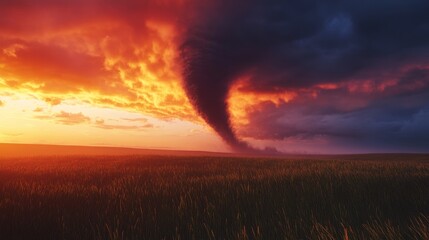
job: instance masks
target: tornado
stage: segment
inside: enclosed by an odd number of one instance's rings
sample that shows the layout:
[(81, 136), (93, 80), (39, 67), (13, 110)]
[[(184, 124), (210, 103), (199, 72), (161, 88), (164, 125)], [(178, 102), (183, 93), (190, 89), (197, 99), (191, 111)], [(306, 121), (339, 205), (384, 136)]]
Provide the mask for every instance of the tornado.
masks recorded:
[(238, 139), (232, 126), (228, 109), (227, 97), (229, 88), (239, 72), (240, 68), (236, 66), (234, 52), (228, 49), (227, 46), (220, 44), (202, 32), (197, 32), (188, 37), (181, 47), (180, 56), (182, 61), (183, 67), (184, 88), (192, 104), (199, 114), (235, 152), (246, 152), (254, 150), (248, 144)]

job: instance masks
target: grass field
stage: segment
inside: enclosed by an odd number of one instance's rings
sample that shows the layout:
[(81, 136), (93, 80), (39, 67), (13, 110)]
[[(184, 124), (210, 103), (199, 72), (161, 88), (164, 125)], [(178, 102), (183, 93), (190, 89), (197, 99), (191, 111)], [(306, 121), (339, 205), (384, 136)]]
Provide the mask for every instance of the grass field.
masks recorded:
[(0, 159), (0, 235), (2, 239), (429, 239), (429, 155), (357, 155), (356, 156), (290, 157), (286, 159), (219, 157), (120, 156), (52, 157)]

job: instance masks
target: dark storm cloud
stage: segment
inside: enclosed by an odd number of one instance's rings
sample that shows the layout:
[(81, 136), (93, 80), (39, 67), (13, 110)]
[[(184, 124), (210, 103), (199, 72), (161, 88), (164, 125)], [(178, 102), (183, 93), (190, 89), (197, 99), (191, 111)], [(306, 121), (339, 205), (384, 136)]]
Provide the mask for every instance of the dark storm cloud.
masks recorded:
[[(250, 123), (240, 130), (240, 135), (257, 139), (268, 140), (274, 139), (279, 140), (291, 139), (304, 140), (324, 139), (330, 142), (333, 147), (339, 149), (347, 146), (350, 150), (353, 146), (356, 151), (413, 151), (424, 152), (428, 150), (429, 142), (429, 91), (416, 90), (413, 94), (409, 92), (394, 95), (368, 96), (374, 99), (366, 99), (362, 105), (348, 108), (356, 100), (364, 96), (351, 96), (346, 90), (324, 91), (320, 92), (317, 101), (309, 97), (303, 97), (291, 103), (285, 103), (278, 107), (268, 103), (258, 111), (254, 111), (249, 117)], [(429, 78), (425, 81), (429, 83)]]
[[(238, 140), (231, 126), (225, 100), (231, 83), (239, 77), (246, 74), (251, 76), (248, 88), (254, 91), (271, 91), (277, 89), (297, 89), (309, 87), (326, 82), (339, 83), (355, 79), (376, 79), (389, 72), (409, 64), (429, 64), (429, 1), (425, 0), (378, 0), (319, 1), (313, 0), (293, 1), (275, 0), (265, 1), (253, 0), (221, 1), (208, 12), (191, 27), (181, 46), (181, 57), (183, 62), (185, 87), (191, 101), (202, 116), (230, 145), (239, 149), (246, 145)], [(342, 123), (337, 127), (316, 123), (316, 129), (308, 126), (325, 114), (302, 122), (302, 130), (287, 126), (290, 132), (286, 133), (280, 129), (268, 129), (283, 136), (293, 134), (323, 134), (343, 136), (358, 136), (361, 132), (376, 129), (380, 132), (390, 132), (405, 126), (394, 122), (383, 125), (372, 125), (351, 131), (348, 125), (355, 125), (371, 116), (372, 110), (363, 110), (362, 114), (351, 118), (345, 115), (329, 121)], [(426, 79), (427, 71), (414, 67), (399, 81), (399, 85), (408, 86), (407, 80)], [(272, 119), (268, 118), (260, 126), (271, 124)], [(403, 93), (398, 88), (395, 94)]]

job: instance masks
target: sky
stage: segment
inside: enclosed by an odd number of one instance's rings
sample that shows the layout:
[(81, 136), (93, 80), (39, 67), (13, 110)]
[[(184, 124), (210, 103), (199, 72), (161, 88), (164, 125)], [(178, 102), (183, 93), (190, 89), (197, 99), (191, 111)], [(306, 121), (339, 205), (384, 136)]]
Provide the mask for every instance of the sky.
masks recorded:
[(429, 14), (429, 2), (425, 0), (353, 0), (303, 1), (281, 0), (126, 0), (122, 1), (104, 0), (5, 0), (0, 2), (0, 128), (0, 143), (19, 143), (106, 146), (188, 150), (285, 153), (429, 152)]

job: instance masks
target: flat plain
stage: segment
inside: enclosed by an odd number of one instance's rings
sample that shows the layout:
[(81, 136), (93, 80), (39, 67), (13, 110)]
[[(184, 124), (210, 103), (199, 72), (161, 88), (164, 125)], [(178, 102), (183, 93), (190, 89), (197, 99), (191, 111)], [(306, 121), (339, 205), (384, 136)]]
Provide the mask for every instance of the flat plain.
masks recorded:
[(429, 156), (416, 154), (389, 154), (330, 156), (290, 156), (271, 158), (267, 157), (209, 156), (196, 156), (141, 155), (105, 156), (51, 156), (8, 158), (0, 158), (0, 235), (4, 239), (429, 239)]

